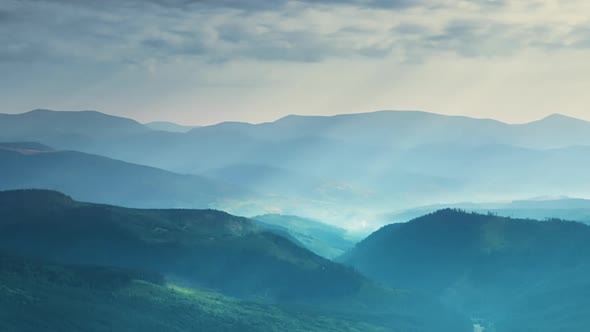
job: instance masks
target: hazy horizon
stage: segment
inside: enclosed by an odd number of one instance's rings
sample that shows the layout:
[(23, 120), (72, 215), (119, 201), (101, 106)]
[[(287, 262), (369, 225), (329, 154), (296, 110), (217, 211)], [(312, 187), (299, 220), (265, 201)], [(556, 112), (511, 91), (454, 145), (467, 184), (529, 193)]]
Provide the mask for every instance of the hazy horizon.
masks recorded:
[(0, 313), (0, 332), (195, 332), (586, 332), (590, 323), (590, 103), (590, 0), (0, 0)]
[(344, 113), (331, 113), (315, 114), (311, 113), (307, 114), (291, 113), (281, 115), (275, 118), (271, 118), (267, 120), (257, 121), (239, 120), (232, 118), (221, 119), (220, 121), (212, 122), (192, 122), (188, 122), (181, 119), (178, 120), (171, 118), (164, 117), (144, 120), (141, 116), (118, 114), (104, 110), (88, 108), (75, 110), (71, 109), (56, 109), (44, 107), (39, 107), (24, 111), (4, 112), (0, 112), (0, 114), (10, 114), (14, 115), (27, 113), (32, 111), (43, 110), (61, 112), (81, 112), (85, 111), (98, 112), (103, 114), (131, 119), (143, 124), (162, 122), (166, 122), (184, 126), (209, 126), (227, 122), (239, 122), (257, 125), (255, 124), (271, 123), (290, 116), (328, 117), (347, 115), (356, 115), (386, 112), (414, 112), (445, 116), (458, 117), (463, 117), (480, 120), (492, 120), (501, 122), (506, 124), (513, 125), (525, 124), (542, 120), (552, 116), (562, 116), (585, 121), (590, 121), (590, 117), (586, 118), (558, 112), (550, 113), (524, 121), (516, 122), (511, 122), (492, 117), (480, 117), (472, 115), (462, 114), (454, 114), (440, 113), (426, 110), (400, 109), (386, 109), (363, 111)]

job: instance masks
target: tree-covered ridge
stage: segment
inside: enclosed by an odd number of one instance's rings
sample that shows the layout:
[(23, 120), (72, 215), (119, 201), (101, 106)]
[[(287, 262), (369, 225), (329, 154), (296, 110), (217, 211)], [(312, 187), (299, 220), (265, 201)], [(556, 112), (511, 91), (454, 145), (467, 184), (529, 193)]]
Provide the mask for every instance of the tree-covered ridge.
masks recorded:
[(380, 326), (392, 331), (435, 331), (442, 325), (457, 331), (469, 331), (468, 321), (425, 296), (403, 291), (398, 291), (377, 285), (352, 269), (323, 258), (279, 235), (259, 230), (253, 221), (214, 210), (144, 210), (77, 202), (62, 194), (50, 191), (25, 190), (0, 192), (0, 252), (57, 262), (61, 264), (110, 266), (113, 270), (130, 269), (164, 276), (165, 280), (191, 288), (207, 289), (249, 301), (287, 305), (300, 311)]
[(40, 331), (55, 332), (149, 331), (168, 332), (193, 331), (225, 331), (229, 332), (256, 331), (308, 331), (312, 332), (335, 331), (363, 332), (368, 331), (389, 331), (385, 327), (352, 320), (293, 310), (270, 305), (242, 301), (209, 291), (198, 290), (165, 283), (162, 277), (143, 272), (92, 266), (69, 266), (9, 256), (0, 254), (0, 331), (36, 332)]
[(251, 220), (212, 210), (143, 210), (76, 202), (61, 194), (49, 191), (26, 190), (0, 193), (0, 248), (28, 255), (71, 263), (110, 265), (160, 271), (188, 282), (226, 291), (233, 294), (268, 297), (268, 299), (285, 298), (336, 296), (346, 296), (357, 291), (366, 280), (351, 270), (324, 259), (274, 234), (257, 231), (255, 223)]
[[(437, 296), (444, 302), (473, 317), (484, 317), (496, 322), (521, 322), (518, 316), (533, 318), (542, 311), (527, 311), (525, 303), (544, 294), (558, 294), (563, 285), (580, 285), (578, 289), (586, 289), (580, 277), (590, 275), (590, 227), (581, 223), (558, 220), (539, 221), (501, 217), (491, 214), (466, 213), (460, 210), (444, 209), (402, 224), (393, 224), (382, 228), (357, 245), (352, 251), (343, 256), (340, 260), (366, 274), (389, 285), (423, 291)], [(556, 297), (546, 297), (555, 301), (544, 301), (555, 308), (561, 307), (565, 301), (587, 308), (582, 298), (561, 300)], [(561, 310), (561, 316), (549, 321), (556, 322), (570, 314), (583, 323), (589, 311), (568, 312)], [(558, 331), (555, 326), (549, 325), (547, 331)]]

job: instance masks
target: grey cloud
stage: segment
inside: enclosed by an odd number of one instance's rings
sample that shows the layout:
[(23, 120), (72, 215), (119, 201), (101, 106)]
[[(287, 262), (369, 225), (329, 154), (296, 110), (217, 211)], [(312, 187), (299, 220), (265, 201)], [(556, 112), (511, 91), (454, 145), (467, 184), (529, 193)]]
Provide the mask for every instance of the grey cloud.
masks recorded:
[(573, 41), (571, 46), (577, 48), (590, 49), (590, 22), (589, 24), (574, 27), (569, 35), (570, 39)]
[(0, 10), (0, 23), (4, 23), (13, 19), (13, 15), (10, 11), (4, 10)]
[(398, 25), (392, 29), (392, 33), (396, 34), (414, 36), (422, 36), (426, 35), (430, 33), (430, 29), (427, 27), (422, 25), (416, 24), (403, 23)]
[(40, 45), (21, 43), (22, 44), (15, 43), (10, 44), (4, 44), (2, 48), (0, 48), (0, 62), (23, 62), (25, 63), (34, 61), (43, 60), (44, 57), (48, 56), (49, 52), (44, 45)]
[[(405, 54), (414, 58), (427, 57), (443, 52), (453, 52), (466, 57), (507, 55), (525, 47), (560, 49), (565, 48), (590, 48), (588, 28), (578, 27), (567, 36), (573, 43), (546, 40), (553, 30), (545, 26), (523, 26), (488, 20), (451, 20), (441, 31), (425, 24), (399, 23), (391, 29), (375, 33), (370, 26), (361, 26), (349, 21), (334, 32), (319, 31), (302, 21), (284, 30), (279, 25), (284, 17), (292, 17), (310, 6), (350, 6), (357, 9), (370, 7), (396, 11), (415, 6), (435, 6), (435, 0), (303, 0), (297, 1), (279, 0), (275, 1), (259, 0), (104, 0), (100, 2), (87, 0), (23, 0), (8, 8), (0, 8), (0, 28), (11, 33), (0, 33), (0, 44), (7, 45), (0, 52), (0, 61), (63, 61), (67, 59), (129, 63), (140, 63), (153, 60), (167, 61), (182, 57), (197, 57), (208, 62), (221, 62), (236, 59), (254, 59), (265, 61), (317, 62), (328, 58), (365, 57), (387, 57), (393, 54)], [(478, 4), (500, 8), (509, 1), (467, 0)], [(272, 11), (277, 16), (270, 20), (258, 21), (257, 11)], [(297, 4), (287, 10), (283, 8), (289, 2)]]
[(441, 33), (433, 34), (419, 41), (424, 47), (433, 51), (452, 51), (463, 56), (469, 57), (486, 56), (500, 56), (510, 54), (520, 49), (528, 43), (532, 37), (528, 28), (515, 25), (511, 25), (490, 21), (451, 21), (444, 29)]
[(123, 1), (111, 0), (96, 1), (94, 0), (31, 0), (33, 1), (66, 4), (80, 6), (90, 6), (96, 8), (107, 8), (113, 6), (141, 6), (147, 3), (155, 4), (164, 8), (199, 9), (207, 8), (211, 9), (222, 8), (233, 8), (241, 10), (252, 11), (277, 10), (290, 3), (297, 4), (341, 6), (343, 5), (370, 8), (395, 8), (419, 6), (428, 2), (425, 0), (127, 0)]

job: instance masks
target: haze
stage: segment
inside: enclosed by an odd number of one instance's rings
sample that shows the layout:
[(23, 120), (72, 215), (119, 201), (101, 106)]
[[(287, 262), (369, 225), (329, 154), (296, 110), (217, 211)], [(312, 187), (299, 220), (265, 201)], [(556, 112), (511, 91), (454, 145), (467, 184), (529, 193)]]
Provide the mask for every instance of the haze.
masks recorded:
[(0, 332), (302, 332), (588, 332), (590, 324), (590, 137), (590, 2), (579, 0), (0, 0), (0, 328)]

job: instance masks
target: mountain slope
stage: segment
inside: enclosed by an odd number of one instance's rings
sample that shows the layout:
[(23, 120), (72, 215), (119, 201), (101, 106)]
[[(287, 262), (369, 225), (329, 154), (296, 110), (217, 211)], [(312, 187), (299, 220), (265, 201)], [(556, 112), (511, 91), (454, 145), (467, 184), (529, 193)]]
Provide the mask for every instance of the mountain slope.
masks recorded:
[[(143, 152), (148, 146), (140, 147), (142, 141), (161, 153), (159, 145), (171, 149), (199, 145), (199, 140), (206, 138), (215, 146), (231, 147), (231, 137), (240, 137), (257, 145), (279, 144), (290, 141), (298, 142), (314, 139), (355, 145), (361, 148), (379, 147), (379, 150), (412, 149), (423, 146), (440, 145), (465, 147), (499, 145), (526, 147), (534, 149), (560, 148), (577, 145), (590, 145), (590, 139), (587, 134), (590, 129), (590, 122), (561, 116), (552, 116), (542, 120), (520, 125), (512, 125), (493, 120), (443, 115), (414, 111), (387, 111), (329, 116), (289, 116), (273, 122), (259, 124), (237, 123), (230, 122), (195, 128), (184, 134), (157, 131), (130, 119), (116, 117), (92, 111), (74, 112), (62, 112), (43, 110), (37, 110), (26, 113), (10, 115), (0, 114), (0, 139), (6, 141), (37, 141), (57, 147), (101, 154), (120, 159), (121, 143), (130, 150), (132, 146)], [(159, 167), (163, 166), (144, 162), (150, 157), (146, 155), (125, 160)], [(209, 166), (202, 169), (214, 169), (231, 164)], [(123, 137), (127, 138), (124, 143), (120, 141)], [(146, 160), (134, 159), (141, 157)]]
[(416, 218), (436, 211), (445, 207), (449, 207), (484, 214), (489, 212), (500, 216), (525, 219), (545, 220), (548, 219), (559, 219), (576, 221), (590, 224), (590, 200), (585, 199), (567, 198), (536, 198), (538, 199), (521, 200), (517, 200), (509, 202), (489, 203), (465, 203), (425, 206), (388, 214), (383, 218), (392, 222), (402, 222)]
[(348, 233), (346, 230), (332, 226), (313, 220), (296, 216), (281, 215), (275, 214), (267, 214), (253, 217), (260, 227), (273, 232), (280, 232), (291, 236), (308, 249), (319, 255), (330, 259), (341, 255), (345, 252), (353, 247), (355, 243), (354, 236)]
[[(11, 141), (35, 140), (62, 149), (67, 148), (167, 170), (172, 172), (228, 179), (234, 184), (265, 195), (264, 201), (250, 197), (239, 204), (223, 204), (216, 207), (235, 213), (253, 215), (279, 211), (284, 214), (309, 215), (326, 222), (349, 228), (358, 228), (365, 224), (373, 229), (384, 224), (376, 215), (392, 210), (446, 202), (506, 200), (543, 195), (589, 197), (590, 174), (584, 170), (590, 159), (590, 136), (590, 122), (559, 116), (553, 116), (525, 125), (512, 125), (496, 121), (409, 111), (383, 111), (379, 112), (321, 117), (311, 116), (291, 116), (264, 124), (226, 123), (196, 128), (186, 133), (176, 133), (153, 130), (129, 120), (122, 126), (114, 126), (113, 133), (95, 124), (94, 118), (85, 121), (90, 128), (61, 125), (60, 130), (52, 129), (53, 122), (47, 120), (48, 128), (30, 131), (29, 116), (0, 116), (0, 123), (7, 123), (10, 130), (0, 132), (0, 136)], [(76, 119), (91, 115), (116, 121), (121, 119), (93, 113), (34, 111)]]
[(127, 136), (145, 133), (152, 130), (131, 119), (113, 116), (94, 111), (88, 111), (68, 112), (37, 109), (23, 114), (0, 114), (0, 141), (29, 141), (40, 142), (61, 148), (75, 148), (81, 145), (91, 145), (120, 139)]
[(386, 327), (381, 327), (362, 322), (328, 317), (317, 314), (292, 311), (269, 305), (249, 303), (226, 297), (213, 292), (180, 287), (166, 282), (156, 275), (112, 268), (85, 266), (67, 266), (8, 256), (0, 254), (0, 330), (17, 332), (68, 332), (79, 331), (92, 332), (115, 331), (226, 331), (230, 332), (255, 331), (359, 331), (386, 331)]
[[(564, 284), (561, 280), (551, 287), (547, 287), (522, 298), (517, 301), (515, 305), (510, 308), (510, 313), (503, 316), (495, 325), (497, 331), (508, 332), (571, 332), (586, 331), (590, 323), (590, 303), (587, 298), (590, 293), (590, 285), (587, 280), (571, 283), (569, 278), (563, 278), (569, 281)], [(576, 276), (567, 275), (575, 280)]]
[(447, 326), (454, 330), (465, 331), (465, 321), (437, 303), (417, 294), (392, 290), (378, 286), (353, 270), (320, 257), (280, 236), (258, 230), (254, 221), (211, 210), (143, 210), (76, 202), (68, 197), (54, 192), (33, 190), (0, 192), (0, 251), (68, 264), (102, 265), (160, 273), (177, 284), (210, 289), (226, 294), (254, 301), (304, 306), (301, 310), (357, 317), (361, 320), (377, 321), (393, 329), (415, 329), (419, 331), (434, 331), (436, 326)]
[(522, 299), (542, 292), (546, 292), (573, 281), (568, 276), (589, 274), (590, 270), (590, 260), (586, 254), (590, 248), (590, 227), (579, 223), (560, 221), (535, 221), (504, 218), (491, 215), (470, 214), (454, 210), (442, 210), (406, 223), (386, 226), (374, 233), (340, 259), (369, 276), (390, 285), (429, 292), (438, 296), (446, 303), (473, 317), (483, 317), (494, 320), (505, 319), (512, 314), (511, 309)]
[[(246, 296), (262, 296), (266, 291), (269, 298), (287, 298), (307, 295), (313, 293), (319, 297), (332, 294), (341, 295), (358, 290), (364, 281), (361, 277), (333, 263), (326, 261), (278, 236), (257, 232), (254, 222), (220, 212), (207, 210), (138, 210), (86, 203), (79, 203), (57, 193), (44, 191), (10, 191), (0, 193), (1, 248), (25, 255), (58, 260), (66, 263), (108, 265), (166, 272), (187, 282)], [(307, 280), (316, 279), (315, 286), (295, 293), (290, 284)], [(338, 275), (342, 284), (328, 287), (321, 280), (327, 281), (332, 273)], [(290, 277), (279, 282), (283, 273)], [(235, 275), (243, 275), (240, 280), (234, 279)]]
[(246, 192), (242, 189), (204, 178), (191, 175), (181, 175), (158, 169), (119, 161), (99, 156), (72, 151), (56, 151), (34, 143), (0, 143), (0, 189), (21, 189), (30, 188), (51, 189), (66, 192), (78, 199), (89, 201), (139, 207), (209, 207), (222, 200), (235, 198)]

